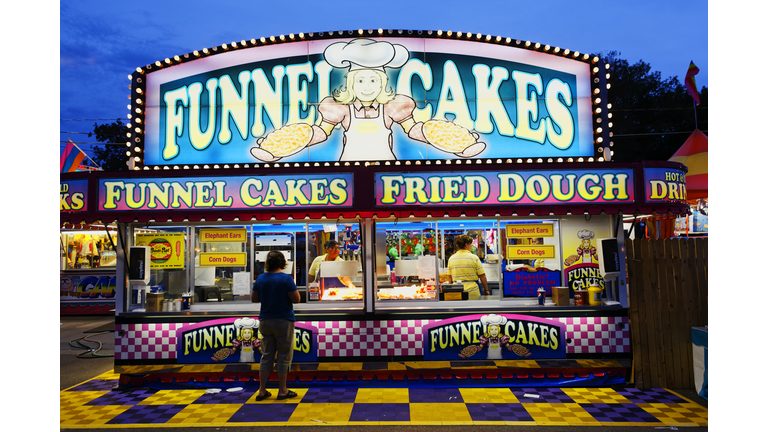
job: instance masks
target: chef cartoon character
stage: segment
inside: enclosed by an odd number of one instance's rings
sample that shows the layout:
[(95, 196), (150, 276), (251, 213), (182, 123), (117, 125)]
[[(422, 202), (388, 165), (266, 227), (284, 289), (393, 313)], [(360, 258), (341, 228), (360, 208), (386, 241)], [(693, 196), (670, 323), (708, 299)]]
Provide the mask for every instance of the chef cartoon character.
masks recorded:
[(486, 359), (493, 360), (499, 360), (503, 359), (503, 348), (509, 349), (509, 336), (501, 334), (501, 327), (507, 323), (506, 317), (493, 314), (482, 316), (480, 321), (486, 328), (485, 334), (479, 338), (480, 342), (479, 351), (487, 347), (487, 354)]
[(260, 349), (261, 341), (257, 337), (257, 330), (259, 326), (259, 321), (248, 317), (235, 319), (234, 325), (239, 331), (240, 335), (233, 342), (233, 347), (234, 351), (240, 350), (240, 357), (239, 362), (254, 362), (255, 350)]
[(592, 258), (597, 259), (597, 249), (591, 245), (591, 239), (594, 239), (595, 235), (593, 231), (584, 229), (578, 232), (577, 235), (582, 242), (580, 246), (577, 249), (577, 255), (581, 257), (583, 263), (592, 263)]
[(333, 95), (323, 99), (318, 106), (319, 117), (315, 125), (297, 124), (287, 125), (257, 140), (257, 147), (250, 148), (251, 154), (257, 159), (267, 162), (275, 161), (298, 152), (305, 148), (324, 142), (339, 124), (343, 130), (343, 148), (340, 161), (396, 160), (393, 148), (391, 127), (395, 123), (399, 124), (411, 139), (430, 144), (439, 149), (464, 158), (470, 158), (482, 152), (487, 145), (478, 141), (479, 135), (451, 122), (433, 119), (426, 122), (416, 122), (412, 116), (417, 104), (411, 97), (398, 94), (390, 87), (385, 68), (397, 69), (405, 65), (409, 58), (409, 51), (402, 45), (367, 39), (355, 39), (349, 42), (339, 42), (329, 45), (324, 52), (324, 59), (331, 67), (348, 70), (345, 76), (345, 85), (333, 91)]

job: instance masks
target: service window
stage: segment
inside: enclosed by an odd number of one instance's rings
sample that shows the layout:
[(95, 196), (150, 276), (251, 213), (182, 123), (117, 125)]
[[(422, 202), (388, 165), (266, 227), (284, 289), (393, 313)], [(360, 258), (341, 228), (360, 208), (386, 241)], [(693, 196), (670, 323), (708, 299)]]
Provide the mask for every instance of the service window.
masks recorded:
[(375, 245), (376, 301), (384, 307), (408, 304), (401, 302), (426, 301), (437, 301), (438, 293), (436, 281), (437, 275), (437, 255), (438, 247), (436, 222), (376, 222), (375, 227), (376, 247)]
[[(105, 230), (62, 230), (60, 234), (61, 256), (60, 270), (67, 270), (98, 269), (109, 268), (114, 270), (116, 263), (116, 253), (112, 243), (117, 244), (116, 231), (112, 227), (109, 236)], [(108, 237), (111, 235), (112, 241)]]
[(339, 222), (326, 224), (308, 224), (307, 259), (308, 268), (307, 273), (307, 302), (311, 304), (320, 304), (333, 305), (339, 302), (352, 303), (361, 307), (364, 296), (364, 246), (361, 225), (357, 222)]
[(194, 252), (192, 256), (194, 294), (196, 303), (201, 304), (211, 303), (250, 302), (251, 276), (249, 264), (250, 250), (250, 239), (248, 233), (248, 226), (241, 225), (217, 226), (193, 226)]

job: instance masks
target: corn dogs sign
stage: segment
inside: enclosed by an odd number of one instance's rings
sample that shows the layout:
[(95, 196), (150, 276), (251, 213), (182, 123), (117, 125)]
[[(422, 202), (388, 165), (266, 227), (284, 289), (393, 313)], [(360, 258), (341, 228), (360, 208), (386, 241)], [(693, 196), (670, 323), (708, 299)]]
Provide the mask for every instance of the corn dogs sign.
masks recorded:
[(197, 53), (198, 58), (148, 73), (134, 84), (142, 90), (136, 118), (144, 117), (144, 137), (142, 162), (145, 166), (280, 162), (356, 161), (472, 158), (543, 157), (587, 157), (595, 155), (592, 112), (593, 94), (591, 77), (598, 69), (595, 61), (513, 47), (500, 43), (408, 37), (325, 39), (221, 50), (215, 55)]

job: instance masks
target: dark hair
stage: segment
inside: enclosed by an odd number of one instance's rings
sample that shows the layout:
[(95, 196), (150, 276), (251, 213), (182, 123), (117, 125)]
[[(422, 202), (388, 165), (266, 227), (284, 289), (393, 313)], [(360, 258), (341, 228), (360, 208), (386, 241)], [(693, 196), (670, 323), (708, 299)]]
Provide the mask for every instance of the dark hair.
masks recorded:
[(275, 250), (268, 252), (266, 260), (266, 271), (269, 272), (279, 269), (281, 270), (287, 268), (287, 263), (282, 252)]
[(470, 236), (466, 235), (460, 235), (455, 238), (455, 243), (458, 249), (464, 249), (468, 244), (472, 244), (473, 240)]
[(340, 245), (340, 243), (334, 240), (329, 240), (324, 243), (324, 248), (327, 250), (336, 247), (336, 246)]

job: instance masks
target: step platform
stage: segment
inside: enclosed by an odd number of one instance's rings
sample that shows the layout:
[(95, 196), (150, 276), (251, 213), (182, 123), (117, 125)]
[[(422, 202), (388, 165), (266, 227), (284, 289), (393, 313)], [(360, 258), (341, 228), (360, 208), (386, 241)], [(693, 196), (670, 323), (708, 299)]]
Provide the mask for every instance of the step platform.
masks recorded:
[[(550, 360), (448, 361), (378, 362), (340, 362), (294, 363), (288, 377), (289, 386), (300, 388), (305, 387), (352, 385), (359, 387), (376, 387), (401, 386), (406, 379), (410, 385), (438, 386), (529, 387), (535, 386), (580, 387), (621, 385), (628, 381), (632, 360), (585, 360), (555, 359)], [(147, 365), (115, 366), (115, 372), (120, 374), (119, 388), (141, 387), (160, 389), (218, 387), (234, 387), (259, 386), (259, 363), (231, 363), (210, 365)], [(277, 375), (274, 371), (268, 380), (277, 382)]]

